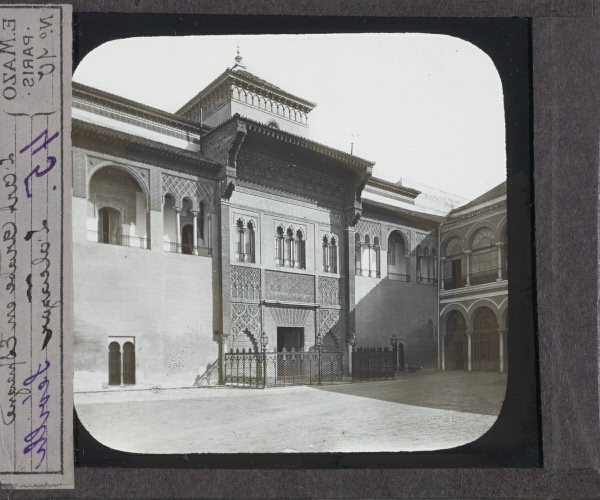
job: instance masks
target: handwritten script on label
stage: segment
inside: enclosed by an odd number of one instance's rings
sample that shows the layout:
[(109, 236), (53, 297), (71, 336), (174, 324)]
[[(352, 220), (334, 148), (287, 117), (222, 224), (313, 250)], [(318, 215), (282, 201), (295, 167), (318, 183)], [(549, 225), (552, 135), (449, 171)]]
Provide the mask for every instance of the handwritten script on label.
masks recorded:
[(0, 113), (2, 129), (0, 136), (0, 291), (0, 427), (0, 482), (17, 488), (54, 487), (73, 487), (72, 438), (72, 329), (71, 226), (70, 76), (71, 66), (71, 6), (49, 5), (0, 6), (0, 64), (3, 74), (0, 80)]

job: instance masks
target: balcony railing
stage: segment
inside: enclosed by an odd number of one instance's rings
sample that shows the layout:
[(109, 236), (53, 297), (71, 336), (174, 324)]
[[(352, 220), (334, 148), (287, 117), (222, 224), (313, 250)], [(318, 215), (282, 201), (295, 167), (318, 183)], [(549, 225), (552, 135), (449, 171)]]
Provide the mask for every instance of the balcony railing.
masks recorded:
[(179, 253), (183, 254), (200, 256), (209, 257), (211, 256), (211, 249), (207, 247), (195, 246), (187, 244), (182, 244), (171, 242), (163, 241), (164, 245), (163, 250), (167, 252), (174, 253)]
[(410, 275), (401, 274), (388, 272), (387, 279), (390, 280), (405, 282), (409, 283), (410, 281)]
[(432, 278), (420, 276), (418, 276), (417, 279), (417, 283), (421, 284), (430, 285), (437, 285), (438, 281), (437, 278)]
[(135, 248), (148, 249), (148, 239), (134, 236), (114, 234), (102, 232), (87, 230), (87, 240), (93, 242), (122, 246), (125, 246)]

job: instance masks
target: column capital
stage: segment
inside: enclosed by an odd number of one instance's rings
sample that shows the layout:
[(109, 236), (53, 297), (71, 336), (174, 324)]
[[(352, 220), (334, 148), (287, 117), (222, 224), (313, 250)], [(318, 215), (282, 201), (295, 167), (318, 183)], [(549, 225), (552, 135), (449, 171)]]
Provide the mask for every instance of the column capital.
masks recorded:
[(464, 250), (464, 254), (468, 255), (472, 253), (472, 250)]
[(197, 210), (189, 210), (189, 212), (192, 216), (196, 217), (199, 213), (199, 211)]
[(441, 256), (440, 254), (440, 259), (441, 261), (445, 261), (446, 260), (446, 256)]
[(182, 208), (183, 207), (179, 207), (175, 206), (176, 207), (173, 207), (176, 212), (179, 213), (181, 212)]
[(493, 245), (500, 247), (504, 246), (505, 244), (506, 243), (499, 241), (501, 242), (497, 242)]

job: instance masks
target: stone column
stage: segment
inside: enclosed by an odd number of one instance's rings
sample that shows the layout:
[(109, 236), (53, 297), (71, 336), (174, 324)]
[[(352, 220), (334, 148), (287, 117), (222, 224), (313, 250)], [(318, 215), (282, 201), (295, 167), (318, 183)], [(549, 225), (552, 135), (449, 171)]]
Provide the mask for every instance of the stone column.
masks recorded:
[(441, 256), (440, 259), (440, 264), (439, 268), (441, 271), (439, 274), (438, 278), (440, 283), (440, 290), (444, 292), (444, 265), (446, 257)]
[(442, 335), (441, 354), (441, 370), (444, 371), (445, 369), (445, 342), (446, 334), (444, 334)]
[(497, 254), (497, 258), (498, 276), (497, 281), (501, 281), (503, 280), (502, 267), (502, 252), (503, 244), (502, 242), (498, 242), (495, 244), (498, 250)]
[(370, 242), (368, 245), (368, 276), (371, 277), (373, 276), (372, 263), (372, 252), (373, 246)]
[(465, 250), (464, 252), (466, 256), (467, 273), (466, 276), (466, 282), (465, 286), (470, 286), (470, 258), (471, 250)]
[(196, 211), (191, 211), (191, 213), (193, 217), (193, 240), (192, 251), (193, 255), (198, 255), (197, 242), (197, 236), (198, 238), (197, 229), (197, 218), (198, 212)]
[(176, 215), (176, 228), (177, 248), (177, 252), (181, 254), (181, 233), (180, 220), (180, 216), (181, 208), (177, 207), (175, 207)]
[(466, 333), (467, 339), (467, 353), (468, 357), (467, 364), (467, 371), (470, 372), (472, 371), (472, 333)]
[(500, 373), (504, 373), (504, 334), (505, 332), (501, 330), (498, 331), (499, 339), (499, 371)]

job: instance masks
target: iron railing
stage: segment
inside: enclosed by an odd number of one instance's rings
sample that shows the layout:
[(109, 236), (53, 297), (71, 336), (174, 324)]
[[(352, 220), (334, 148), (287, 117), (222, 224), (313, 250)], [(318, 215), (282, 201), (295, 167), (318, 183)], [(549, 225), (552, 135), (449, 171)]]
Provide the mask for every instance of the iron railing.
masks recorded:
[(163, 241), (163, 250), (167, 252), (174, 253), (178, 253), (190, 255), (194, 255), (207, 257), (211, 257), (211, 249), (207, 247), (195, 246), (187, 244), (181, 244), (174, 242)]
[(437, 278), (432, 278), (420, 276), (418, 276), (417, 279), (417, 283), (421, 284), (430, 285), (437, 285), (438, 281)]
[(352, 351), (352, 381), (365, 381), (381, 379), (391, 379), (395, 378), (396, 364), (396, 350), (390, 350), (387, 348), (365, 348), (358, 348)]
[(388, 271), (387, 278), (389, 280), (391, 280), (405, 282), (409, 283), (410, 281), (410, 275), (401, 274), (395, 273), (389, 273)]
[(319, 385), (325, 383), (331, 384), (342, 380), (343, 374), (343, 361), (341, 352), (315, 351), (287, 351), (262, 353), (252, 349), (239, 351), (231, 349), (229, 353), (225, 353), (224, 362), (225, 384), (237, 387), (257, 388), (294, 386), (301, 385)]
[(87, 233), (87, 240), (93, 242), (136, 248), (148, 249), (148, 240), (144, 238), (133, 236), (108, 233), (88, 230)]

